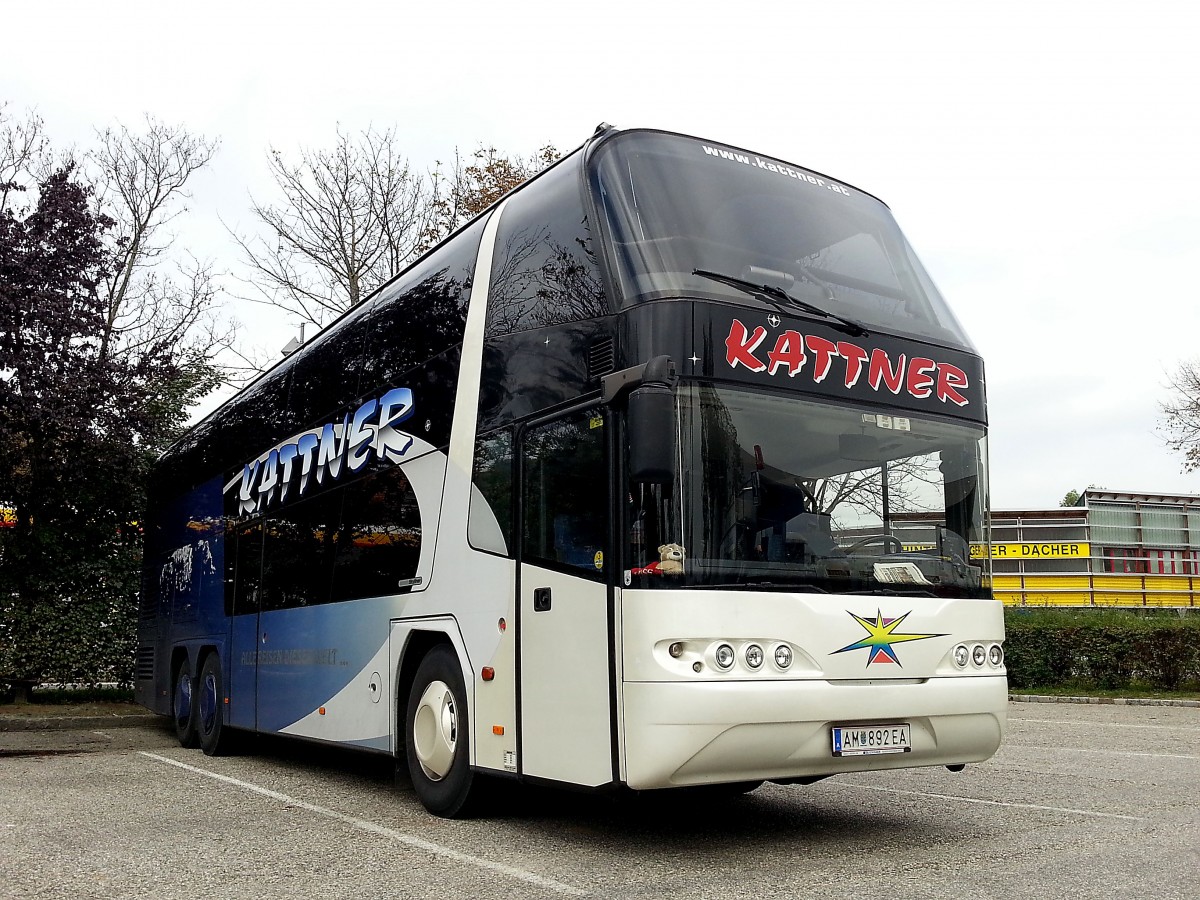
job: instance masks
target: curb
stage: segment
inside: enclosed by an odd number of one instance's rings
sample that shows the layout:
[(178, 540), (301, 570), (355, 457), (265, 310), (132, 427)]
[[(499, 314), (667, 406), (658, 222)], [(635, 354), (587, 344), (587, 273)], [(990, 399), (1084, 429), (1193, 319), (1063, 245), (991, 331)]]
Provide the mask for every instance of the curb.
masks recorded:
[(1066, 703), (1096, 705), (1119, 705), (1200, 708), (1200, 700), (1189, 700), (1142, 698), (1079, 697), (1044, 695), (1026, 695), (1010, 694), (1008, 699), (1012, 702), (1045, 703)]
[(0, 733), (5, 732), (79, 730), (90, 730), (100, 728), (141, 727), (158, 725), (164, 718), (154, 714), (125, 714), (101, 716), (73, 716), (51, 717), (0, 716)]

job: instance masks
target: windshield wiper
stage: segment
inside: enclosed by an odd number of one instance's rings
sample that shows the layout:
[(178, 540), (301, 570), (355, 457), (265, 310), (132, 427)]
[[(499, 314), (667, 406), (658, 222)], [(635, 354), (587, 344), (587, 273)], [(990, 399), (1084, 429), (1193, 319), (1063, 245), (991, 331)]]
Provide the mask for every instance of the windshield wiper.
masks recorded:
[(937, 595), (930, 591), (921, 589), (913, 589), (899, 590), (888, 588), (873, 589), (852, 591), (852, 593), (860, 594), (866, 596), (886, 596), (909, 597), (925, 597), (936, 598)]
[[(861, 337), (869, 334), (866, 328), (854, 321), (793, 296), (781, 288), (767, 284), (757, 284), (746, 279), (706, 270), (694, 269), (692, 274), (719, 282), (744, 292), (786, 314), (787, 311), (779, 306), (783, 304), (838, 323), (832, 327), (852, 336)], [(827, 285), (815, 278), (805, 269), (802, 276), (826, 288), (827, 295), (832, 299), (832, 292)]]
[(696, 587), (715, 589), (730, 589), (754, 587), (766, 587), (790, 592), (803, 593), (812, 593), (829, 594), (827, 590), (815, 585), (796, 584), (759, 579), (749, 579), (739, 582), (698, 585)]

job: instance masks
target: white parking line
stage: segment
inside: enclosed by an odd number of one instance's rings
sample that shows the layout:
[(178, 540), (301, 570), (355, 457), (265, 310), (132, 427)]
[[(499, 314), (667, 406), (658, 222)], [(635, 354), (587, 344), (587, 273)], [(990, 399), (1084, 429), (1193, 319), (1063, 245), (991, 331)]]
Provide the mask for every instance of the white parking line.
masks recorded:
[(900, 795), (931, 798), (966, 803), (1035, 810), (1102, 818), (1141, 822), (1148, 820), (1141, 817), (1079, 809), (983, 799), (880, 787), (842, 782), (826, 782), (830, 786), (846, 787), (854, 789), (874, 791)]
[(235, 786), (349, 825), (357, 829), (386, 838), (429, 853), (471, 865), (568, 896), (584, 896), (585, 891), (531, 872), (464, 853), (375, 823), (302, 801), (276, 791), (149, 752), (139, 751), (140, 755), (190, 772)]
[(1195, 726), (1180, 726), (1122, 723), (1094, 722), (1071, 720), (1054, 720), (1023, 718), (1015, 718), (1010, 715), (1007, 719), (1008, 722), (1047, 724), (1058, 726), (1071, 726), (1092, 728), (1099, 727), (1121, 728), (1192, 732), (1200, 731), (1200, 718)]
[(1191, 755), (1129, 751), (1122, 751), (1098, 749), (1071, 748), (1059, 746), (1023, 745), (1007, 745), (1014, 747), (1021, 747), (1025, 749), (1033, 749), (1074, 753), (1086, 753), (1117, 756), (1194, 760), (1200, 761), (1200, 756)]

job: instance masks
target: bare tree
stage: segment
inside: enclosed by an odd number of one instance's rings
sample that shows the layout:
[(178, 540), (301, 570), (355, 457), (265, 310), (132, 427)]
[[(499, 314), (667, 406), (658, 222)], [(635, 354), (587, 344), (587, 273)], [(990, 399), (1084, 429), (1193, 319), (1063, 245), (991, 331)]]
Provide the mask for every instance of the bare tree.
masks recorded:
[[(108, 235), (113, 264), (100, 287), (107, 319), (102, 355), (114, 354), (136, 359), (168, 350), (180, 357), (205, 366), (233, 347), (234, 325), (219, 312), (220, 298), (211, 262), (173, 252), (172, 222), (187, 210), (190, 180), (213, 158), (219, 143), (147, 115), (144, 131), (134, 132), (123, 124), (97, 132), (97, 145), (85, 157), (97, 188), (96, 205), (117, 223)], [(201, 379), (205, 391), (213, 385), (215, 370)]]
[(878, 516), (883, 509), (885, 492), (888, 504), (896, 515), (936, 509), (940, 499), (942, 476), (936, 454), (897, 459), (878, 466), (821, 479), (805, 479), (796, 483), (810, 498), (814, 510), (847, 520), (844, 526), (861, 518), (871, 519)]
[(369, 128), (355, 138), (339, 130), (334, 146), (328, 150), (300, 150), (299, 162), (292, 163), (274, 147), (268, 157), (271, 174), (284, 199), (278, 206), (252, 201), (253, 212), (266, 227), (266, 234), (252, 238), (234, 235), (250, 267), (248, 281), (256, 291), (253, 301), (269, 303), (318, 326), (360, 302), (416, 254), (425, 226), (427, 191), (398, 149), (395, 129), (380, 131)]
[(48, 140), (45, 135), (43, 120), (34, 111), (28, 111), (24, 121), (15, 121), (7, 111), (7, 104), (0, 104), (0, 212), (8, 210), (17, 196), (38, 183), (51, 171), (53, 159)]
[[(100, 357), (119, 358), (135, 364), (168, 355), (183, 365), (184, 381), (172, 387), (185, 407), (232, 373), (236, 365), (218, 365), (217, 356), (233, 353), (234, 325), (220, 313), (220, 296), (211, 262), (199, 260), (187, 252), (175, 252), (171, 223), (186, 211), (191, 178), (211, 160), (218, 143), (147, 116), (144, 130), (135, 131), (121, 124), (98, 132), (95, 146), (84, 154), (77, 171), (94, 190), (91, 195), (95, 214), (109, 225), (102, 231), (107, 255), (102, 277), (96, 287), (104, 312), (104, 327), (100, 334)], [(55, 167), (76, 167), (74, 151), (53, 153), (41, 118), (30, 111), (24, 121), (15, 121), (0, 107), (0, 210), (11, 208), (20, 192), (33, 191), (46, 172)]]
[(1189, 361), (1181, 364), (1169, 381), (1171, 396), (1169, 400), (1160, 404), (1162, 416), (1160, 420), (1160, 432), (1169, 448), (1182, 454), (1184, 459), (1183, 470), (1188, 473), (1200, 469), (1200, 361)]
[(547, 144), (527, 158), (500, 155), (495, 147), (486, 147), (481, 144), (471, 155), (470, 162), (465, 163), (456, 147), (453, 164), (447, 174), (442, 171), (442, 162), (438, 162), (430, 176), (431, 186), (426, 229), (422, 242), (422, 249), (427, 249), (479, 214), (506, 194), (557, 160), (561, 154), (552, 144)]

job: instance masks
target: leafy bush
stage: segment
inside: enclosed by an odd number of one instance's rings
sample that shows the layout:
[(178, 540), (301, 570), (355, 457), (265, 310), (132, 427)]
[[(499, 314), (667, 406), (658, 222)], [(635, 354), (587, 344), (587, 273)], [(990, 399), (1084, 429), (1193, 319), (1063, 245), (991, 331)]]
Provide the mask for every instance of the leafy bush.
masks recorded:
[(1010, 686), (1017, 690), (1075, 685), (1103, 689), (1146, 688), (1161, 691), (1200, 689), (1200, 616), (1113, 610), (1078, 610), (1006, 609), (1006, 654)]

